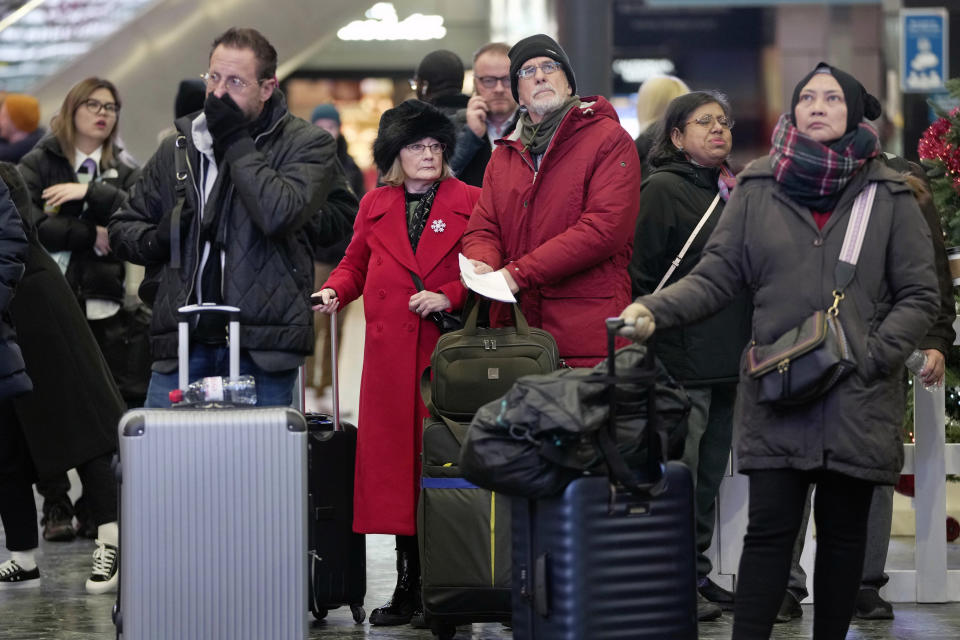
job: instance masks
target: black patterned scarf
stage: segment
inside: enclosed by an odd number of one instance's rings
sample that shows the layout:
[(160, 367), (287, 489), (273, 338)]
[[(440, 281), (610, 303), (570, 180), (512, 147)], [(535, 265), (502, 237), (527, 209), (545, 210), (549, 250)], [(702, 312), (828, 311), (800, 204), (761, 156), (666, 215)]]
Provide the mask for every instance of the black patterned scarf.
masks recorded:
[(415, 254), (422, 234), (441, 181), (436, 181), (426, 192), (419, 194), (406, 194), (408, 204), (408, 208), (416, 202), (413, 212), (408, 215), (408, 233), (412, 248)]
[(867, 161), (880, 153), (880, 146), (876, 130), (865, 122), (832, 143), (825, 145), (801, 133), (792, 122), (787, 113), (780, 117), (773, 134), (770, 160), (775, 179), (790, 198), (800, 204), (816, 211), (825, 212), (833, 210), (845, 186)]

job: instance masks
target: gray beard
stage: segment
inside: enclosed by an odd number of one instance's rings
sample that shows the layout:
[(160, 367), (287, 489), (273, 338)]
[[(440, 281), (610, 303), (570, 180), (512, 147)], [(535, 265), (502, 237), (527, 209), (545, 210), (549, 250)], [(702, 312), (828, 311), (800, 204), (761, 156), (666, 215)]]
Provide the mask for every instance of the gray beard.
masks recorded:
[(533, 103), (527, 107), (528, 111), (542, 118), (547, 115), (560, 108), (569, 97), (570, 96), (562, 96), (556, 93), (553, 99)]

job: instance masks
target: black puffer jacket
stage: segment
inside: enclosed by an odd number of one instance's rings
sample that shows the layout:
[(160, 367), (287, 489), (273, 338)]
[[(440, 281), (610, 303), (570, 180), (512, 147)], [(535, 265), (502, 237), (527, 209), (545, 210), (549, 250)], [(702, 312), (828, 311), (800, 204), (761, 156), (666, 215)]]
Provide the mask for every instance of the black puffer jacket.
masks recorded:
[(25, 364), (18, 346), (8, 312), (15, 288), (23, 274), (25, 257), (28, 250), (28, 243), (16, 208), (11, 200), (5, 183), (0, 180), (0, 401), (28, 391), (32, 388), (30, 380), (25, 371)]
[[(358, 205), (337, 161), (335, 141), (325, 131), (289, 114), (282, 94), (276, 90), (266, 104), (265, 128), (251, 140), (240, 141), (230, 146), (220, 164), (218, 177), (208, 200), (204, 220), (216, 219), (216, 228), (207, 230), (226, 251), (221, 288), (223, 303), (241, 308), (241, 345), (246, 349), (309, 354), (313, 348), (313, 316), (308, 294), (313, 291), (313, 264), (315, 248), (333, 243), (350, 230)], [(138, 264), (157, 265), (168, 261), (169, 249), (157, 241), (157, 223), (176, 205), (174, 135), (164, 141), (145, 167), (127, 206), (115, 213), (109, 225), (111, 244), (118, 256)], [(192, 137), (190, 116), (176, 120), (176, 127), (186, 138), (189, 175), (182, 215), (191, 222), (183, 237), (182, 268), (163, 267), (153, 308), (152, 349), (155, 360), (177, 358), (177, 308), (194, 300), (201, 242), (198, 223), (199, 171), (203, 161)]]
[[(633, 252), (629, 269), (635, 298), (653, 292), (718, 192), (716, 169), (698, 168), (687, 162), (672, 162), (659, 167), (643, 182)], [(671, 374), (684, 384), (706, 384), (737, 381), (739, 356), (750, 337), (751, 302), (748, 291), (743, 291), (726, 307), (698, 323), (657, 331), (657, 353)], [(699, 261), (703, 248), (721, 216), (725, 204), (722, 198), (667, 283), (673, 283), (691, 271)]]
[(110, 166), (100, 166), (98, 179), (90, 183), (85, 199), (63, 203), (56, 215), (44, 215), (43, 190), (52, 185), (79, 181), (73, 166), (74, 159), (65, 157), (57, 138), (51, 134), (42, 139), (31, 151), (22, 158), (18, 167), (27, 187), (34, 209), (33, 216), (41, 244), (50, 252), (72, 251), (66, 275), (68, 282), (80, 301), (90, 298), (107, 299), (122, 303), (124, 296), (124, 266), (122, 260), (112, 253), (99, 257), (94, 251), (97, 226), (107, 226), (111, 214), (123, 204), (130, 189), (140, 175), (140, 170), (129, 161), (121, 158), (119, 148)]

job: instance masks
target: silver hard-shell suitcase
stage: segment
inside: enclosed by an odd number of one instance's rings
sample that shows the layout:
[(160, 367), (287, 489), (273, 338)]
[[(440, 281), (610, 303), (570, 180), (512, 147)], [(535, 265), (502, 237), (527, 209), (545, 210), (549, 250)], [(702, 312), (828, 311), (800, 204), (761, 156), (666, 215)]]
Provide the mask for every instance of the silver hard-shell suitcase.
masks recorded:
[[(304, 639), (307, 633), (306, 425), (302, 414), (289, 408), (204, 408), (140, 409), (127, 412), (120, 422), (120, 463), (116, 471), (120, 482), (120, 591), (115, 612), (118, 637), (131, 640)], [(230, 307), (209, 307), (230, 314), (231, 377), (239, 373), (238, 310)], [(198, 312), (196, 306), (181, 309), (180, 387), (186, 387), (186, 315)]]

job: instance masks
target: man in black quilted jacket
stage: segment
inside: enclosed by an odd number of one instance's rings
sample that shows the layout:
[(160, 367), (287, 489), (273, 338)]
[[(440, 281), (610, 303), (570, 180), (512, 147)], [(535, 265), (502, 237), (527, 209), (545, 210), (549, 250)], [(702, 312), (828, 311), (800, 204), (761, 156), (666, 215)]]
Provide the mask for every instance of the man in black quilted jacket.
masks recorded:
[[(145, 167), (127, 205), (113, 214), (109, 226), (111, 246), (119, 257), (148, 267), (141, 295), (153, 299), (151, 342), (154, 364), (145, 407), (169, 406), (169, 392), (178, 386), (177, 343), (177, 308), (187, 304), (212, 302), (240, 307), (241, 373), (255, 376), (259, 405), (290, 405), (297, 370), (313, 347), (313, 320), (309, 295), (313, 288), (313, 253), (319, 247), (333, 243), (350, 230), (358, 205), (336, 158), (336, 143), (327, 132), (289, 114), (275, 75), (278, 56), (273, 46), (255, 29), (231, 28), (214, 40), (205, 77), (207, 92), (203, 111), (180, 118), (175, 123), (178, 134), (166, 139)], [(209, 313), (192, 322), (190, 338), (190, 379), (227, 374), (226, 317)], [(187, 169), (178, 191), (176, 170), (178, 159)]]

